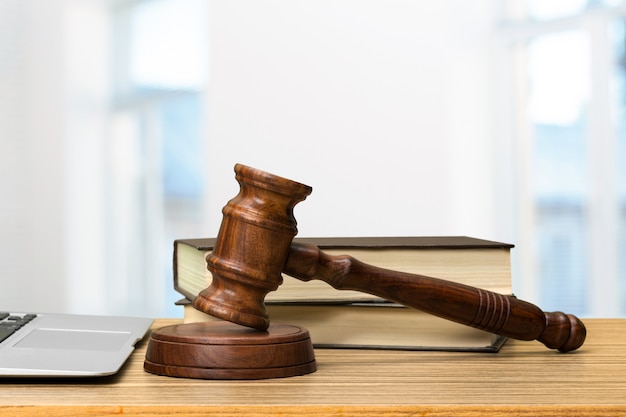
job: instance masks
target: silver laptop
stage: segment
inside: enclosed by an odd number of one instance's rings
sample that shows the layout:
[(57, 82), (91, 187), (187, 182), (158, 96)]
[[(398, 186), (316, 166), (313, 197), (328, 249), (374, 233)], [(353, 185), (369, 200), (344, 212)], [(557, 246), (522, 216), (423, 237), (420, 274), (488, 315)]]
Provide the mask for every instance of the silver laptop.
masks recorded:
[(69, 314), (34, 314), (7, 312), (0, 311), (0, 377), (90, 377), (111, 375), (118, 371), (133, 351), (135, 344), (144, 337), (151, 325), (152, 320), (143, 318), (77, 315)]

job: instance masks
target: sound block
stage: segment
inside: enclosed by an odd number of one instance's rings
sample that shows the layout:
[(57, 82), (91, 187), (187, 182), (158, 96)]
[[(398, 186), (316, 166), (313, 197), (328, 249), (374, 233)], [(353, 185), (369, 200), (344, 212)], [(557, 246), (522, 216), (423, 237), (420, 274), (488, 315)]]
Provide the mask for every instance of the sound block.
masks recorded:
[(276, 323), (271, 323), (267, 331), (260, 331), (225, 321), (211, 321), (213, 322), (192, 323), (169, 326), (153, 331), (150, 337), (143, 368), (148, 372), (165, 376), (204, 379), (262, 379), (287, 377), (307, 374), (317, 371), (314, 352), (308, 331), (301, 327)]

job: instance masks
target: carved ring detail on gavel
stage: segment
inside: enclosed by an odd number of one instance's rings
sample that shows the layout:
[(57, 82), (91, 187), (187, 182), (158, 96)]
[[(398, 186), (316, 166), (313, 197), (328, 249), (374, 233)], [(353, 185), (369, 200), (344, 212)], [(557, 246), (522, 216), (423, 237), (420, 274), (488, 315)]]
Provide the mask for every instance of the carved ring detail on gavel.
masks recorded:
[(225, 320), (260, 330), (268, 329), (269, 318), (263, 301), (268, 292), (276, 290), (282, 282), (282, 272), (304, 281), (319, 279), (340, 290), (355, 290), (368, 293), (453, 321), (519, 340), (538, 340), (550, 348), (565, 352), (575, 350), (583, 344), (586, 336), (585, 326), (577, 317), (560, 312), (546, 313), (533, 304), (516, 298), (461, 284), (431, 277), (387, 270), (365, 264), (349, 256), (333, 256), (323, 253), (317, 247), (292, 243), (297, 231), (293, 208), (311, 193), (311, 187), (252, 168), (237, 164), (235, 170), (241, 192), (223, 208), (223, 219), (213, 252), (207, 257), (208, 267), (213, 276), (211, 285), (197, 296), (193, 304), (196, 309)]

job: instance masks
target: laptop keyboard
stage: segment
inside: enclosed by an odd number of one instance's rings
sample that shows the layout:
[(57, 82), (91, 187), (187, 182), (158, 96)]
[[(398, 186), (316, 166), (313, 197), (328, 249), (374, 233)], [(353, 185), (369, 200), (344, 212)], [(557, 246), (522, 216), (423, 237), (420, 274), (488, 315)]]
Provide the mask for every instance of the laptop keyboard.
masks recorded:
[(38, 316), (35, 314), (16, 314), (5, 312), (0, 312), (0, 343), (12, 335), (21, 328)]

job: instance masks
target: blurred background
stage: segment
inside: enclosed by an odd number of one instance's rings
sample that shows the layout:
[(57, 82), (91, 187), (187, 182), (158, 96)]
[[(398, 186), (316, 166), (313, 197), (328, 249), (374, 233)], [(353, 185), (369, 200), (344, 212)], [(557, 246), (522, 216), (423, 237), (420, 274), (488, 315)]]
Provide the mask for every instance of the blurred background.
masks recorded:
[(513, 284), (516, 295), (549, 310), (560, 310), (586, 317), (625, 317), (626, 313), (626, 1), (617, 0), (165, 0), (1, 0), (0, 5), (0, 309), (182, 317), (172, 285), (172, 243), (175, 238), (214, 237), (221, 221), (221, 208), (239, 191), (232, 168), (237, 161), (313, 186), (313, 194), (295, 210), (300, 236), (465, 235), (513, 243)]

